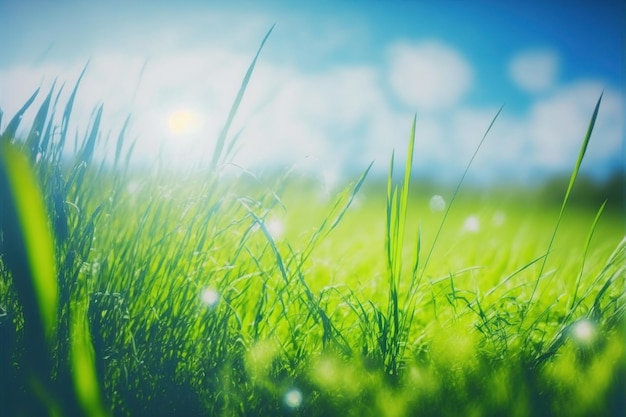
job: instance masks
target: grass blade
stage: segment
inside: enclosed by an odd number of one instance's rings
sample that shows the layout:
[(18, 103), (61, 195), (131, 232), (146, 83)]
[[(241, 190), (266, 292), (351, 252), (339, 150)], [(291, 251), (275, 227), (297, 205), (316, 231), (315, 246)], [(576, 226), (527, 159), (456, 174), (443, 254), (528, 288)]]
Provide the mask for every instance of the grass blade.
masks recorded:
[(47, 408), (49, 415), (58, 415), (58, 405), (50, 377), (52, 368), (52, 349), (54, 341), (57, 307), (57, 286), (54, 248), (51, 234), (48, 226), (43, 198), (38, 186), (34, 172), (30, 168), (28, 160), (16, 146), (8, 141), (3, 141), (0, 145), (0, 236), (3, 242), (0, 260), (12, 274), (12, 281), (22, 308), (24, 324), (24, 357), (26, 381), (38, 400), (32, 406), (42, 405)]
[(80, 306), (74, 306), (72, 315), (70, 357), (74, 386), (74, 390), (77, 401), (80, 405), (86, 417), (105, 417), (108, 415), (104, 410), (101, 399), (100, 388), (96, 372), (94, 353), (87, 318), (87, 312), (85, 308)]
[(57, 307), (57, 287), (54, 248), (47, 220), (44, 202), (35, 177), (23, 155), (12, 145), (5, 142), (2, 146), (0, 157), (0, 173), (2, 180), (0, 191), (2, 204), (1, 228), (3, 232), (3, 239), (10, 244), (4, 246), (7, 253), (4, 260), (14, 273), (15, 285), (24, 305), (24, 314), (34, 323), (40, 322), (47, 337), (53, 337)]
[(101, 104), (97, 109), (92, 123), (91, 130), (86, 139), (80, 152), (80, 158), (81, 162), (87, 163), (87, 164), (91, 162), (95, 148), (96, 143), (100, 129), (100, 125), (103, 111), (103, 105)]
[[(547, 248), (546, 253), (550, 252), (556, 236), (572, 190), (589, 143), (591, 136), (597, 117), (603, 94), (602, 92), (595, 106), (586, 134), (582, 143), (576, 163), (571, 174), (569, 184), (562, 202), (558, 218)], [(544, 257), (530, 297), (528, 301), (528, 305), (531, 305), (533, 301), (544, 271), (548, 257)], [(526, 309), (522, 317), (520, 324), (520, 329), (521, 327), (529, 309)]]
[(114, 160), (114, 168), (117, 168), (121, 155), (122, 148), (125, 141), (126, 130), (128, 129), (130, 122), (132, 116), (128, 115), (124, 122), (122, 127), (118, 135), (118, 140), (117, 138)]
[(219, 136), (213, 151), (213, 156), (210, 167), (212, 172), (214, 172), (220, 162), (228, 133), (231, 125), (238, 110), (256, 64), (258, 58), (263, 47), (273, 30), (275, 25), (271, 27), (263, 39), (245, 75), (240, 88), (234, 101), (231, 107), (230, 112)]
[(421, 282), (441, 232), (451, 209), (470, 168), (478, 153), (484, 143), (487, 136), (504, 108), (504, 105), (502, 105), (492, 120), (475, 150), (466, 167), (456, 187), (449, 204), (448, 204), (438, 228), (432, 245), (426, 257), (420, 277), (417, 286)]
[(58, 162), (62, 153), (66, 139), (71, 115), (76, 95), (80, 84), (84, 75), (89, 64), (89, 60), (83, 68), (77, 80), (66, 104), (63, 114), (61, 122), (60, 135), (59, 143), (57, 147), (57, 152), (55, 158)]
[(40, 88), (37, 88), (35, 91), (22, 107), (18, 111), (10, 121), (1, 136), (1, 140), (6, 141), (11, 141), (15, 140), (17, 130), (22, 119), (23, 115), (33, 102), (37, 96), (39, 92)]
[(598, 222), (603, 213), (607, 203), (607, 200), (605, 200), (599, 209), (594, 219), (587, 238), (585, 244), (582, 257), (582, 261), (579, 274), (578, 275), (571, 304), (570, 311), (572, 313), (576, 305), (577, 299), (580, 289), (582, 278), (584, 274), (585, 265), (585, 261), (589, 252), (591, 241), (595, 231), (597, 227)]
[(55, 83), (53, 83), (52, 87), (38, 110), (26, 140), (26, 146), (30, 153), (30, 157), (32, 161), (36, 161), (37, 154), (41, 151), (40, 147), (42, 135), (44, 134), (44, 130), (45, 122), (48, 116), (51, 100), (55, 85)]

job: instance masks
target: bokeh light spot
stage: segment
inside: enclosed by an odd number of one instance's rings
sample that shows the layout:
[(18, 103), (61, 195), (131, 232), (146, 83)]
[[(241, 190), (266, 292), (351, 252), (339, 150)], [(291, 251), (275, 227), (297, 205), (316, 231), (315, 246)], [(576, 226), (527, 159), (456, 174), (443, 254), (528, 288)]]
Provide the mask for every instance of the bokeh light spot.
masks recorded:
[(594, 324), (590, 321), (586, 319), (578, 321), (574, 323), (571, 329), (571, 333), (574, 339), (579, 343), (584, 345), (588, 345), (592, 343), (595, 339), (596, 335), (596, 329)]
[(296, 389), (297, 388), (292, 388), (285, 394), (284, 401), (285, 405), (290, 408), (297, 408), (302, 404), (303, 396), (300, 390)]
[(267, 230), (273, 238), (275, 240), (280, 240), (283, 236), (285, 231), (285, 227), (283, 221), (277, 218), (271, 218), (267, 221), (266, 226)]
[(430, 210), (433, 212), (439, 212), (444, 210), (446, 206), (446, 203), (444, 199), (441, 195), (433, 195), (430, 200), (429, 203)]
[(216, 290), (207, 287), (202, 290), (201, 295), (201, 300), (206, 306), (210, 307), (214, 307), (218, 304), (219, 300), (219, 294)]
[(480, 222), (477, 216), (473, 215), (469, 215), (465, 220), (463, 226), (463, 230), (464, 230), (471, 233), (475, 233), (480, 231)]
[(506, 214), (502, 211), (499, 210), (494, 213), (492, 220), (493, 225), (497, 227), (499, 227), (503, 226), (506, 221)]

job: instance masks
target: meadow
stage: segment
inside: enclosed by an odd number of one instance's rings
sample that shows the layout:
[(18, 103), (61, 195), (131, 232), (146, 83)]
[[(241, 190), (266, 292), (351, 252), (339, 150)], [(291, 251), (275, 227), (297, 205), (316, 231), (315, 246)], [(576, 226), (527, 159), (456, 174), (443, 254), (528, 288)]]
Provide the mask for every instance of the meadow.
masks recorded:
[[(72, 151), (68, 152), (73, 101), (80, 87), (80, 78), (66, 103), (60, 104), (54, 88), (45, 95), (30, 127), (19, 126), (39, 91), (5, 125), (0, 112), (1, 149), (0, 160), (0, 367), (0, 415), (101, 416), (277, 416), (473, 416), (614, 416), (625, 410), (623, 388), (626, 384), (626, 224), (620, 202), (608, 201), (593, 208), (569, 202), (587, 146), (593, 146), (593, 125), (602, 103), (599, 99), (587, 132), (581, 132), (581, 151), (557, 205), (514, 191), (467, 188), (462, 177), (456, 188), (439, 188), (418, 182), (411, 174), (414, 144), (417, 139), (407, 119), (407, 136), (406, 165), (399, 166), (391, 154), (387, 179), (370, 178), (368, 168), (330, 193), (319, 180), (289, 172), (264, 175), (241, 170), (235, 175), (222, 175), (233, 150), (229, 128), (254, 69), (255, 56), (207, 167), (183, 172), (137, 170), (127, 161), (134, 148), (122, 131), (114, 143), (104, 144), (100, 124), (102, 106), (95, 109), (91, 124)], [(109, 145), (116, 150), (109, 159), (98, 158), (98, 150)]]

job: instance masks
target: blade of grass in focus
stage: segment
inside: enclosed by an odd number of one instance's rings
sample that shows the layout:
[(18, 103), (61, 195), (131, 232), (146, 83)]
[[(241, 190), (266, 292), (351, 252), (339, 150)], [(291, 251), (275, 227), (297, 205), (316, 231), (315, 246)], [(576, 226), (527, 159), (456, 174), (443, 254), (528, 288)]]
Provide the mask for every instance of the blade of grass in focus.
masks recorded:
[[(567, 189), (560, 208), (556, 223), (546, 250), (546, 254), (550, 252), (554, 243), (554, 241), (558, 231), (567, 205), (584, 157), (593, 131), (602, 99), (603, 92), (598, 99), (593, 112), (587, 131), (580, 148), (578, 157), (572, 171)], [(540, 282), (542, 279), (548, 257), (547, 254), (543, 259), (529, 299), (527, 303), (529, 307), (531, 306), (538, 288)], [(530, 308), (527, 308), (522, 316), (522, 319), (519, 325), (521, 329), (527, 314)]]

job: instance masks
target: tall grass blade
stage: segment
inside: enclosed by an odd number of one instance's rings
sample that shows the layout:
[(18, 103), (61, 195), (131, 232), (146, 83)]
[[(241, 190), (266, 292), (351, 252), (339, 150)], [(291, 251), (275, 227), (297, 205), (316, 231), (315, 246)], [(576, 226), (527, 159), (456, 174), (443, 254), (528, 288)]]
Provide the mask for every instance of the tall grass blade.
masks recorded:
[[(409, 140), (409, 145), (402, 184), (402, 190), (399, 203), (398, 212), (398, 219), (397, 240), (398, 246), (397, 250), (398, 260), (398, 267), (401, 268), (402, 262), (402, 249), (404, 241), (405, 226), (409, 195), (414, 150), (416, 123), (416, 115), (414, 115), (411, 128)], [(401, 269), (397, 271), (398, 275), (401, 273)]]
[(93, 348), (87, 318), (87, 310), (77, 305), (72, 308), (73, 312), (70, 332), (71, 338), (70, 354), (74, 388), (77, 400), (82, 409), (85, 417), (105, 417), (108, 415), (104, 410), (101, 398), (99, 382), (96, 373), (96, 368)]
[(5, 141), (14, 141), (16, 138), (16, 133), (19, 126), (22, 120), (23, 116), (26, 111), (34, 101), (38, 94), (41, 88), (37, 88), (35, 91), (9, 122), (5, 130), (2, 134), (0, 140)]
[[(568, 186), (564, 197), (561, 206), (555, 227), (551, 236), (546, 253), (550, 252), (556, 236), (572, 190), (589, 143), (597, 117), (603, 94), (602, 92), (596, 104), (585, 136), (580, 148), (578, 157), (571, 174)], [(533, 301), (544, 271), (548, 257), (546, 256), (543, 260), (530, 297), (528, 301), (529, 307)], [(520, 324), (520, 329), (522, 325), (529, 309), (526, 309), (523, 315)]]
[(118, 138), (116, 143), (116, 147), (114, 159), (114, 168), (118, 168), (118, 163), (120, 159), (123, 146), (125, 139), (126, 130), (128, 129), (131, 117), (132, 116), (128, 115), (124, 122), (124, 123), (119, 133)]
[(444, 225), (451, 209), (454, 203), (462, 185), (478, 153), (492, 128), (503, 109), (505, 105), (502, 105), (490, 123), (481, 140), (476, 148), (465, 169), (456, 187), (449, 204), (448, 204), (441, 221), (432, 244), (423, 264), (422, 272), (418, 281), (418, 287), (424, 275), (428, 264), (430, 260)]
[(0, 160), (0, 173), (2, 180), (1, 196), (2, 210), (1, 226), (3, 233), (5, 255), (3, 259), (14, 274), (14, 283), (24, 306), (24, 314), (31, 322), (26, 326), (32, 326), (39, 322), (47, 338), (51, 338), (54, 333), (57, 304), (57, 287), (54, 248), (46, 214), (44, 202), (35, 177), (22, 153), (16, 149), (14, 145), (4, 142), (1, 149)]
[(248, 210), (248, 212), (260, 229), (267, 240), (275, 256), (277, 265), (280, 271), (282, 278), (287, 285), (289, 282), (289, 277), (281, 254), (273, 237), (267, 228), (263, 219), (257, 216), (250, 207), (246, 204), (242, 202), (243, 206)]
[(75, 99), (78, 89), (84, 75), (89, 64), (89, 60), (83, 68), (79, 76), (69, 97), (67, 102), (62, 116), (60, 132), (60, 137), (59, 142), (57, 148), (57, 153), (54, 159), (59, 160), (61, 155), (64, 148), (65, 143), (68, 131), (70, 119), (72, 112)]
[(98, 137), (100, 129), (100, 124), (103, 111), (103, 105), (101, 104), (97, 109), (92, 124), (91, 129), (87, 137), (80, 152), (80, 160), (85, 163), (90, 163), (93, 157), (96, 141)]
[(579, 294), (581, 282), (584, 274), (585, 265), (587, 256), (588, 255), (594, 233), (597, 227), (598, 222), (603, 213), (606, 206), (608, 200), (605, 200), (599, 209), (594, 219), (585, 243), (585, 246), (583, 252), (581, 265), (574, 290), (570, 310), (571, 312), (575, 308), (578, 294)]
[(220, 162), (230, 127), (238, 110), (256, 64), (256, 62), (264, 45), (269, 37), (275, 26), (273, 24), (263, 39), (245, 75), (240, 88), (234, 101), (231, 107), (230, 112), (219, 136), (213, 151), (213, 155), (210, 168), (213, 173), (220, 163)]
[(62, 84), (54, 100), (50, 109), (50, 115), (48, 118), (48, 122), (41, 138), (41, 142), (39, 147), (41, 153), (45, 158), (49, 160), (50, 154), (49, 150), (52, 138), (52, 134), (56, 127), (54, 118), (55, 116), (55, 111), (58, 105), (59, 100), (64, 88), (65, 84)]
[(39, 190), (34, 172), (30, 168), (28, 160), (15, 145), (4, 140), (0, 145), (0, 236), (3, 240), (1, 257), (2, 262), (11, 273), (24, 318), (24, 334), (26, 382), (38, 398), (40, 404), (44, 405), (51, 416), (58, 413), (58, 408), (50, 378), (52, 366), (52, 346), (54, 342), (57, 307), (57, 286), (54, 247), (47, 221), (43, 196)]
[(416, 115), (414, 115), (411, 127), (406, 161), (402, 179), (399, 185), (393, 185), (393, 177), (395, 157), (395, 151), (392, 154), (387, 182), (386, 225), (385, 246), (387, 259), (388, 293), (387, 314), (385, 315), (377, 309), (379, 349), (386, 373), (391, 376), (398, 376), (403, 360), (402, 356), (406, 345), (406, 337), (408, 329), (403, 318), (411, 307), (400, 305), (399, 298), (401, 277), (403, 272), (402, 255), (404, 240), (414, 149), (416, 122)]
[(41, 150), (40, 146), (46, 120), (48, 116), (51, 100), (55, 85), (55, 83), (53, 83), (52, 87), (37, 112), (29, 133), (26, 140), (26, 146), (30, 153), (30, 157), (32, 161), (36, 160), (37, 155)]
[(335, 218), (332, 223), (324, 237), (329, 233), (340, 223), (342, 219), (354, 200), (354, 199), (359, 192), (372, 167), (375, 162), (371, 162), (361, 176), (357, 181), (352, 190), (349, 198), (347, 202)]

